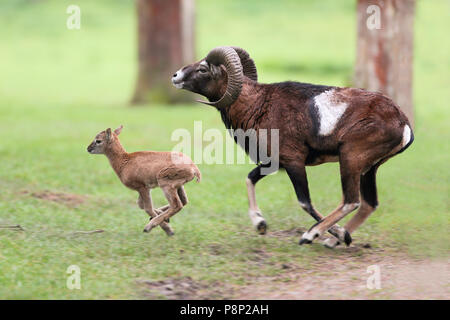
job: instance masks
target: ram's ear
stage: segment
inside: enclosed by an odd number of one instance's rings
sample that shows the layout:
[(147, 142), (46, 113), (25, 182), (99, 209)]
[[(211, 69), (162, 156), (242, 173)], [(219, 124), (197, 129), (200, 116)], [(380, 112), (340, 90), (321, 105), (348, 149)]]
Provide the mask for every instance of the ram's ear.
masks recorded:
[(123, 128), (123, 125), (119, 125), (121, 126), (114, 130), (114, 132), (117, 136), (118, 135), (120, 134)]
[(111, 141), (111, 135), (112, 137), (111, 128), (108, 128), (106, 131), (106, 141), (109, 141), (107, 142)]
[(210, 68), (212, 76), (214, 79), (218, 79), (222, 77), (222, 75), (226, 74), (226, 70), (225, 66), (221, 65), (217, 66), (212, 64), (210, 64)]

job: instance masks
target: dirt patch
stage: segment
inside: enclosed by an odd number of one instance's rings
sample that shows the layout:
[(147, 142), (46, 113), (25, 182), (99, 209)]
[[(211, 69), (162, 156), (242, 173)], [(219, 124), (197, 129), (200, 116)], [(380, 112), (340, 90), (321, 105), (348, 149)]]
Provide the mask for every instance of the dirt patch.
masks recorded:
[[(244, 286), (216, 282), (211, 284), (194, 280), (190, 277), (174, 278), (158, 281), (137, 281), (143, 287), (141, 296), (150, 299), (197, 299), (201, 300), (216, 299), (257, 299), (310, 300), (323, 299), (450, 299), (450, 270), (448, 260), (414, 259), (401, 252), (380, 248), (371, 248), (369, 244), (358, 244), (347, 247), (339, 247), (326, 254), (319, 255), (306, 263), (299, 264), (295, 261), (279, 264), (280, 272), (277, 276), (257, 277), (248, 277), (245, 281), (249, 284)], [(274, 264), (269, 259), (270, 254), (263, 250), (255, 249), (249, 255), (249, 260), (257, 264)], [(368, 279), (373, 279), (377, 269), (379, 270), (380, 288), (368, 288), (368, 283), (377, 284)], [(218, 249), (213, 245), (214, 250)]]
[[(417, 260), (404, 256), (365, 254), (355, 257), (353, 252), (360, 252), (361, 248), (356, 248), (342, 256), (336, 257), (319, 258), (306, 268), (302, 267), (281, 277), (271, 277), (261, 278), (248, 286), (234, 288), (233, 299), (287, 299), (291, 300), (316, 299), (448, 299), (450, 295), (449, 282), (450, 276), (448, 260)], [(369, 289), (367, 285), (369, 277), (373, 276), (378, 267), (380, 278), (380, 289)]]
[(143, 292), (143, 296), (149, 299), (158, 299), (165, 298), (171, 300), (199, 300), (222, 299), (231, 299), (231, 294), (230, 289), (225, 288), (223, 284), (217, 282), (210, 285), (199, 281), (195, 281), (190, 277), (185, 277), (181, 278), (174, 278), (158, 281), (154, 281), (142, 280), (137, 283), (144, 286)]
[(33, 197), (47, 201), (51, 201), (63, 204), (70, 207), (76, 207), (80, 205), (85, 202), (86, 196), (76, 194), (56, 192), (52, 192), (47, 190), (43, 191), (37, 192), (31, 192), (25, 191), (21, 192), (24, 194), (29, 194)]
[(302, 234), (308, 230), (305, 228), (291, 228), (293, 229), (283, 230), (279, 230), (271, 231), (266, 235), (269, 236), (282, 238), (289, 237), (293, 237), (297, 236), (301, 237)]

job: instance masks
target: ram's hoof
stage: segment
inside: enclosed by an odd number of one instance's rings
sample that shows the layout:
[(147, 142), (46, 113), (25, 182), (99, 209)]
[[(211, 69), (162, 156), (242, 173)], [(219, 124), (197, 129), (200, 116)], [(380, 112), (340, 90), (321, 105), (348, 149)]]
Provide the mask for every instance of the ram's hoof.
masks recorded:
[(267, 230), (267, 223), (263, 220), (259, 222), (257, 226), (257, 230), (260, 235), (266, 234)]
[(307, 244), (311, 244), (312, 242), (313, 241), (303, 238), (301, 240), (300, 238), (299, 245)]
[(333, 249), (340, 244), (340, 241), (336, 238), (332, 237), (334, 238), (327, 238), (323, 243), (323, 244), (326, 248)]
[(351, 244), (352, 240), (350, 233), (347, 231), (345, 232), (344, 241), (347, 246), (349, 246)]
[(143, 232), (147, 233), (151, 231), (153, 228), (152, 226), (148, 227), (149, 226), (146, 226), (143, 231)]

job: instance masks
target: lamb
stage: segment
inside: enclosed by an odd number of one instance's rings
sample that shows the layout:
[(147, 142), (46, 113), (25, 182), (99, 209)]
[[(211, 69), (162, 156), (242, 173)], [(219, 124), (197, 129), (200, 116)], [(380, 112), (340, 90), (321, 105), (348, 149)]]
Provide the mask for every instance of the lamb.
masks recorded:
[[(370, 92), (362, 89), (338, 87), (295, 82), (285, 82), (270, 84), (257, 83), (257, 72), (254, 62), (245, 50), (235, 47), (217, 47), (210, 51), (206, 57), (177, 71), (171, 78), (175, 87), (197, 93), (206, 97), (209, 101), (198, 101), (214, 107), (220, 112), (222, 120), (228, 129), (245, 131), (252, 129), (253, 131), (279, 129), (278, 154), (279, 167), (285, 169), (294, 187), (300, 206), (318, 222), (301, 236), (300, 244), (308, 244), (328, 230), (334, 237), (326, 240), (325, 245), (332, 248), (344, 241), (348, 246), (352, 241), (350, 234), (354, 232), (378, 206), (376, 183), (376, 173), (379, 166), (395, 155), (400, 153), (410, 146), (414, 139), (410, 124), (406, 116), (392, 100), (378, 92)], [(340, 165), (343, 200), (334, 211), (325, 217), (312, 206), (305, 167), (338, 161)], [(262, 234), (266, 233), (267, 225), (256, 202), (255, 184), (267, 174), (262, 171), (271, 165), (257, 160), (257, 167), (248, 174), (247, 183), (249, 206), (249, 215), (256, 229)], [(358, 208), (358, 212), (343, 228), (335, 223)], [(261, 141), (257, 135), (257, 143), (267, 145), (267, 153), (271, 148), (271, 141)], [(243, 147), (248, 152), (248, 144)]]
[[(142, 209), (150, 216), (150, 222), (144, 227), (144, 232), (149, 232), (159, 224), (169, 237), (174, 234), (169, 222), (169, 218), (176, 214), (189, 202), (184, 188), (184, 184), (196, 178), (197, 183), (201, 181), (201, 174), (198, 168), (189, 157), (180, 152), (164, 152), (146, 151), (127, 153), (120, 143), (118, 136), (121, 133), (123, 125), (113, 131), (109, 128), (97, 134), (91, 144), (87, 147), (87, 151), (92, 154), (105, 154), (118, 177), (125, 186), (140, 193), (137, 204)], [(168, 205), (155, 209), (153, 207), (150, 190), (157, 187), (160, 187), (168, 201)]]

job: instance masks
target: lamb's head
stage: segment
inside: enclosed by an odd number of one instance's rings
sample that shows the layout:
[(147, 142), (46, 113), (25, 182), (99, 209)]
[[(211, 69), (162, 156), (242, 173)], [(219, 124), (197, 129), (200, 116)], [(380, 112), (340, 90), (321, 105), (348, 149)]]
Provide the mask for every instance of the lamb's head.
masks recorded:
[(226, 107), (234, 103), (241, 91), (243, 81), (245, 76), (254, 81), (257, 81), (257, 72), (254, 62), (246, 51), (237, 47), (217, 47), (210, 51), (205, 58), (195, 63), (186, 66), (177, 71), (172, 78), (172, 82), (175, 87), (203, 95), (208, 98), (209, 102), (198, 100), (197, 101), (220, 108)]
[(111, 147), (112, 143), (113, 145), (115, 141), (119, 141), (117, 136), (121, 133), (121, 131), (123, 127), (122, 124), (120, 127), (116, 129), (112, 132), (111, 128), (109, 128), (97, 134), (91, 144), (87, 147), (87, 151), (92, 154), (105, 154), (106, 150)]

